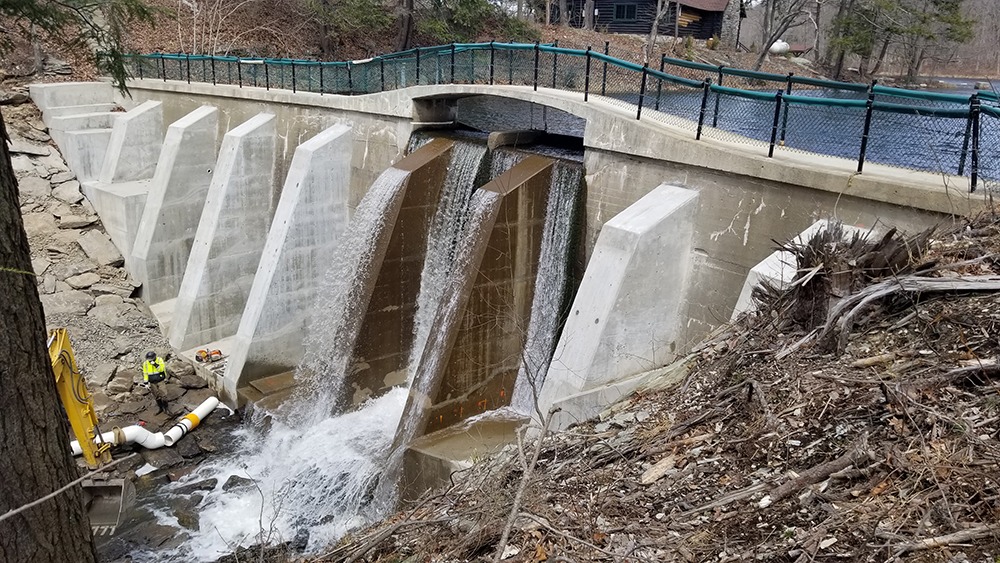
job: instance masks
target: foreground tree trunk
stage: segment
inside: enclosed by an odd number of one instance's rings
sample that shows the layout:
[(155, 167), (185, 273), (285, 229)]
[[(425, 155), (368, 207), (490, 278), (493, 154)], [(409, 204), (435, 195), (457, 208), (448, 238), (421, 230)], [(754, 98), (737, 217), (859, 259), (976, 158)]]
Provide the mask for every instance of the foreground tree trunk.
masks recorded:
[[(4, 288), (0, 300), (0, 453), (0, 515), (44, 496), (79, 477), (69, 449), (69, 426), (58, 399), (46, 345), (46, 326), (32, 268), (28, 243), (19, 209), (18, 191), (7, 143), (7, 134), (0, 114), (0, 284)], [(96, 561), (89, 523), (84, 510), (80, 487), (74, 487), (57, 497), (0, 522), (0, 561), (15, 563), (83, 563)]]

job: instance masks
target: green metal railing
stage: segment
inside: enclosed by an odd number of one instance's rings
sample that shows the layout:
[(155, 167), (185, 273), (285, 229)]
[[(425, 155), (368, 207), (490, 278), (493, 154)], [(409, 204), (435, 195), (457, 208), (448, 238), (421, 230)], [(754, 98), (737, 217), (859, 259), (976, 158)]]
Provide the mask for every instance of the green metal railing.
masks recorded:
[(602, 51), (561, 47), (557, 45), (490, 42), (423, 47), (357, 61), (334, 62), (160, 53), (130, 56), (133, 75), (141, 79), (177, 80), (339, 95), (360, 95), (421, 85), (460, 84), (512, 85), (580, 92), (586, 102), (593, 96), (634, 111), (637, 119), (653, 119), (694, 131), (695, 139), (710, 138), (765, 147), (769, 157), (778, 149), (823, 154), (855, 160), (860, 174), (867, 162), (968, 177), (971, 192), (981, 183), (1000, 184), (1000, 107), (993, 92), (959, 95), (826, 80), (737, 69), (662, 57), (656, 69), (611, 55), (607, 42)]

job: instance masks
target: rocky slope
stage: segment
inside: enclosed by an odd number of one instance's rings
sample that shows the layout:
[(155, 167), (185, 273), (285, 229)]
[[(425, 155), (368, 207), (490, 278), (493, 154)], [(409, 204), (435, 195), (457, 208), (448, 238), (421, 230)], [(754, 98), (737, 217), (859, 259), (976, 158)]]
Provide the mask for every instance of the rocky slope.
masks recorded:
[[(52, 143), (34, 105), (29, 103), (3, 107), (5, 121), (11, 138), (12, 162), (19, 185), (20, 207), (31, 248), (32, 263), (49, 328), (67, 327), (81, 374), (85, 377), (102, 429), (144, 423), (153, 431), (168, 429), (175, 421), (167, 413), (157, 413), (152, 396), (141, 385), (141, 363), (147, 350), (154, 350), (169, 360), (168, 367), (173, 376), (166, 384), (174, 412), (189, 412), (213, 393), (189, 363), (179, 358), (160, 331), (158, 323), (138, 296), (138, 284), (125, 272), (123, 257), (104, 231), (98, 216), (81, 192), (80, 185)], [(142, 457), (120, 467), (125, 473), (147, 462), (163, 471), (183, 465), (185, 460), (215, 449), (211, 442), (218, 437), (212, 427), (224, 424), (209, 418), (205, 424), (210, 430), (200, 430), (191, 441), (182, 441), (177, 448), (142, 452)], [(216, 418), (225, 418), (225, 409), (221, 409)], [(202, 449), (196, 443), (202, 440), (206, 443)]]
[[(905, 238), (891, 230), (884, 238), (846, 243), (824, 236), (795, 249), (800, 271), (791, 289), (758, 291), (759, 311), (724, 329), (641, 391), (601, 416), (519, 450), (515, 447), (454, 477), (454, 486), (430, 494), (386, 522), (347, 538), (316, 561), (747, 561), (996, 561), (1000, 555), (1000, 362), (1000, 220), (990, 215)], [(503, 531), (512, 512), (515, 516), (508, 544), (502, 545)]]

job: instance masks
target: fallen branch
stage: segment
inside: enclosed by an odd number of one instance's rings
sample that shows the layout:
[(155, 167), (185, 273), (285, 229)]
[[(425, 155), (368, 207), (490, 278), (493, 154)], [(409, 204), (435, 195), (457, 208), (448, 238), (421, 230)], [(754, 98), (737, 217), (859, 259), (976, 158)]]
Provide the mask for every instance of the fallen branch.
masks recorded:
[(542, 430), (537, 440), (531, 461), (526, 467), (513, 502), (508, 519), (501, 536), (494, 558), (495, 563), (500, 562), (504, 550), (509, 540), (510, 533), (516, 520), (525, 491), (531, 479), (533, 471), (537, 464), (545, 437), (547, 433), (554, 414), (562, 410), (557, 407), (552, 407), (547, 414)]
[(859, 461), (867, 457), (867, 453), (863, 452), (860, 447), (855, 446), (838, 458), (815, 466), (803, 472), (798, 476), (776, 487), (759, 502), (760, 508), (764, 508), (798, 491), (807, 486), (823, 481), (831, 475), (854, 465)]
[(1000, 524), (988, 524), (949, 534), (928, 538), (905, 544), (897, 547), (897, 556), (907, 552), (927, 550), (989, 537), (1000, 531)]

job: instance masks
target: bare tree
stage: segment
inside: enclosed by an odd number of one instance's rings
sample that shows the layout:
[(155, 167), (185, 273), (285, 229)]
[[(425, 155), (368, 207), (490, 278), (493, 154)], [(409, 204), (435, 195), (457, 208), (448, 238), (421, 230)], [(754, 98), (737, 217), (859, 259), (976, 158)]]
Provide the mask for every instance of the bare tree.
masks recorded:
[(786, 32), (807, 22), (811, 16), (808, 7), (813, 0), (765, 0), (765, 16), (762, 28), (762, 37), (763, 41), (758, 58), (754, 66), (754, 70), (759, 70), (765, 61), (772, 43), (783, 37)]

